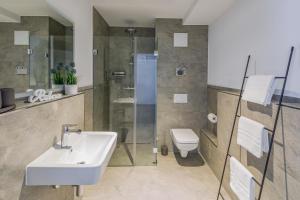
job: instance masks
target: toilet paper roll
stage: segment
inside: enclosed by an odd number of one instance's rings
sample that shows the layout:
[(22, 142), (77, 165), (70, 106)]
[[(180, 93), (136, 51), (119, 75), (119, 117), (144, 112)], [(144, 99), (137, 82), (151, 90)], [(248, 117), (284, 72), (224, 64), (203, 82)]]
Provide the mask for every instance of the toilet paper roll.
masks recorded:
[(214, 124), (217, 123), (217, 116), (213, 113), (209, 113), (208, 116), (208, 120), (212, 123)]

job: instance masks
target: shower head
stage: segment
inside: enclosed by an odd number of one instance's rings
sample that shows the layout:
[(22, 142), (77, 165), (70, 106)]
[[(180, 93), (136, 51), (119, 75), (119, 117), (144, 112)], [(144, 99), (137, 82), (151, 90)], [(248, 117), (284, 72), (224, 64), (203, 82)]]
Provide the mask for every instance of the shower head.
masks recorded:
[(125, 32), (130, 34), (128, 35), (132, 35), (136, 33), (136, 29), (132, 27), (125, 29)]

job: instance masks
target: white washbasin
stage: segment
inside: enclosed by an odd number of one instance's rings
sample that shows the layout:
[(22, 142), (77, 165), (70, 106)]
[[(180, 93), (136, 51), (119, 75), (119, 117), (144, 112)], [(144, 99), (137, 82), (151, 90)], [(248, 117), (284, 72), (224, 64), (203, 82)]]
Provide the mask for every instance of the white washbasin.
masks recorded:
[(52, 147), (31, 163), (26, 168), (26, 185), (89, 185), (96, 184), (101, 177), (107, 165), (116, 146), (117, 137), (117, 133), (111, 132), (83, 132), (80, 134), (71, 133), (68, 140), (68, 145), (72, 146), (72, 149), (61, 149), (59, 144), (54, 147)]

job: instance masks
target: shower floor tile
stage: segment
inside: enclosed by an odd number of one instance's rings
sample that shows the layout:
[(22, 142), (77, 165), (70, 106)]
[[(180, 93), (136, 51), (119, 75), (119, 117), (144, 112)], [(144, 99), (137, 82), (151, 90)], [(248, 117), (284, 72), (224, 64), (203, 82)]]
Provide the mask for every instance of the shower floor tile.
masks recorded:
[[(183, 167), (177, 164), (176, 160), (173, 154), (169, 154), (169, 156), (165, 157), (158, 155), (158, 166), (120, 167), (108, 167), (102, 179), (97, 185), (84, 187), (84, 195), (82, 200), (155, 200), (215, 200), (216, 198), (219, 182), (207, 164), (200, 167)], [(225, 193), (224, 197), (229, 200), (230, 199)]]
[[(135, 164), (138, 166), (151, 166), (155, 165), (154, 160), (155, 162), (155, 156), (153, 153), (153, 144), (136, 144), (136, 153)], [(113, 167), (120, 166), (132, 166), (131, 160), (130, 159), (126, 150), (125, 144), (121, 144), (116, 147), (114, 154), (113, 152), (113, 154), (109, 163), (109, 166)], [(133, 151), (133, 145), (131, 144), (126, 144), (128, 149), (127, 149), (132, 155)]]

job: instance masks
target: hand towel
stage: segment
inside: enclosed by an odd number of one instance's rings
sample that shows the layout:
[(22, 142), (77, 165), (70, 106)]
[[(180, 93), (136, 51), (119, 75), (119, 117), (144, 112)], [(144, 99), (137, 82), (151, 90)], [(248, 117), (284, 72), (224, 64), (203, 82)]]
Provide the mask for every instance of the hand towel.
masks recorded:
[(253, 175), (247, 170), (247, 168), (242, 165), (238, 160), (231, 156), (230, 161), (230, 186), (232, 190), (240, 200), (255, 200), (255, 184), (253, 179)]
[(272, 75), (253, 75), (248, 78), (245, 88), (242, 98), (243, 100), (263, 105), (265, 106), (270, 104), (274, 93), (276, 88), (275, 87), (275, 77)]
[(268, 132), (262, 124), (255, 121), (242, 116), (241, 116), (239, 120), (237, 135), (237, 144), (241, 145), (244, 148), (255, 156), (259, 158), (263, 157), (263, 152), (268, 152), (269, 150), (269, 145)]

